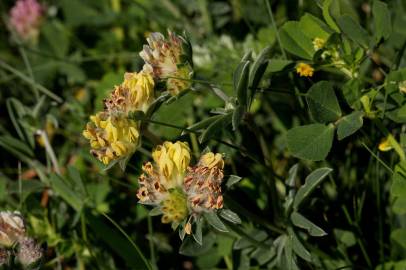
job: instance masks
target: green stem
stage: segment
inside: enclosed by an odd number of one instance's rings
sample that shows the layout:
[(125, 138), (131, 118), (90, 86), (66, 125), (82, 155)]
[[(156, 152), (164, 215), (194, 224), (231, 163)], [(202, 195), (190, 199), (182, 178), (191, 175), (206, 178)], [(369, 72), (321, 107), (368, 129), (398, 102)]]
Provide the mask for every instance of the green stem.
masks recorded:
[(383, 161), (367, 146), (363, 141), (361, 144), (375, 159), (383, 165), (383, 167), (393, 174), (393, 170)]
[(148, 215), (147, 219), (148, 223), (148, 227), (149, 241), (149, 245), (151, 260), (151, 262), (154, 268), (158, 269), (157, 267), (157, 263), (155, 253), (154, 245), (152, 235), (153, 237), (153, 232), (152, 217)]
[[(139, 254), (142, 254), (138, 247), (127, 233), (122, 229), (120, 225), (116, 223), (113, 219), (109, 217), (106, 213), (98, 211), (99, 215), (100, 214), (110, 221), (122, 234), (130, 243), (133, 247)], [(147, 265), (150, 270), (153, 270), (149, 263), (144, 256), (141, 256), (142, 260), (144, 261), (145, 265)]]
[(279, 46), (282, 53), (284, 59), (287, 59), (286, 53), (285, 52), (280, 38), (279, 31), (275, 22), (272, 10), (270, 5), (269, 0), (264, 0), (266, 5), (267, 11), (270, 18), (271, 24), (274, 28), (276, 32), (276, 36), (278, 43)]

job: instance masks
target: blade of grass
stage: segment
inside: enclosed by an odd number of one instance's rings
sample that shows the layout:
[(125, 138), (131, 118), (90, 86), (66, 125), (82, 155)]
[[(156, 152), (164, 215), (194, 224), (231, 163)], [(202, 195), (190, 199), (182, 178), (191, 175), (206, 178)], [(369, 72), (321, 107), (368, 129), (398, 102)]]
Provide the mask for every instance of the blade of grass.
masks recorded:
[(40, 91), (51, 98), (60, 103), (63, 101), (62, 98), (55, 94), (51, 91), (43, 86), (39, 84), (34, 81), (29, 77), (23, 73), (12, 67), (6, 63), (4, 61), (0, 60), (0, 67), (14, 74), (18, 77), (23, 81), (31, 85), (34, 85)]

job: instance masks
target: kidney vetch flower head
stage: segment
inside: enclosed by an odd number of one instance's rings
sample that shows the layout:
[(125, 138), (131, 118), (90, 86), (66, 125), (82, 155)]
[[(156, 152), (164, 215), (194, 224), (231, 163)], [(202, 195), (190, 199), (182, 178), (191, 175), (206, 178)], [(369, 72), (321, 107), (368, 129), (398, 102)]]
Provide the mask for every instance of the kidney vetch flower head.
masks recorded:
[(91, 149), (91, 153), (106, 165), (113, 161), (127, 160), (135, 151), (140, 143), (140, 122), (129, 118), (129, 112), (142, 111), (146, 112), (154, 98), (154, 81), (152, 75), (144, 71), (125, 74), (123, 83), (115, 87), (109, 97), (104, 100), (105, 110), (92, 115), (83, 132), (83, 136), (90, 141)]
[(39, 33), (39, 29), (43, 15), (44, 9), (36, 0), (18, 0), (15, 4), (11, 9), (9, 15), (10, 16), (9, 23), (10, 28), (24, 41), (36, 41), (38, 37)]
[(91, 153), (106, 165), (110, 163), (113, 160), (124, 159), (134, 153), (139, 143), (139, 123), (128, 118), (123, 114), (110, 114), (105, 111), (104, 112), (100, 112), (90, 117), (91, 121), (87, 123), (86, 128), (83, 132), (83, 136), (89, 140), (92, 149)]
[(148, 162), (143, 165), (143, 169), (144, 173), (139, 177), (139, 188), (137, 194), (140, 203), (154, 206), (154, 212), (162, 215), (161, 221), (164, 223), (171, 223), (174, 225), (185, 222), (185, 232), (190, 234), (190, 220), (198, 218), (203, 214), (207, 212), (211, 212), (223, 208), (223, 200), (221, 188), (221, 184), (224, 175), (223, 172), (224, 162), (221, 154), (209, 152), (201, 156), (199, 162), (194, 166), (190, 166), (190, 150), (188, 144), (180, 141), (174, 143), (166, 142), (155, 149), (152, 154), (155, 163)]
[(169, 30), (167, 39), (160, 32), (151, 33), (147, 39), (148, 45), (144, 45), (143, 49), (140, 53), (141, 58), (145, 61), (144, 70), (151, 71), (157, 80), (162, 80), (166, 82), (166, 90), (170, 92), (173, 95), (177, 95), (182, 91), (190, 87), (191, 85), (190, 79), (192, 78), (193, 72), (192, 66), (191, 47), (184, 37), (177, 35)]

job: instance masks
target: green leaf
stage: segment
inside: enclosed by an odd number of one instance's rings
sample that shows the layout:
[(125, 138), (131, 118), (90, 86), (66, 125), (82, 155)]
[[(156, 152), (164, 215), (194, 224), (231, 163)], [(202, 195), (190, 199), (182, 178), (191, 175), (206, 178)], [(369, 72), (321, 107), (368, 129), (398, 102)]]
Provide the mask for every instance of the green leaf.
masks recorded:
[(392, 196), (399, 197), (406, 197), (406, 161), (401, 162), (395, 166), (395, 169), (392, 177), (391, 194)]
[(83, 207), (85, 202), (83, 197), (80, 197), (78, 193), (73, 191), (72, 187), (68, 185), (68, 181), (58, 175), (53, 173), (50, 177), (50, 181), (52, 189), (64, 200), (73, 208), (77, 211), (80, 212)]
[(234, 212), (228, 209), (223, 209), (219, 210), (219, 216), (226, 220), (232, 223), (237, 224), (241, 224), (242, 221), (241, 220), (238, 215)]
[(300, 228), (305, 229), (306, 229), (310, 236), (321, 237), (327, 235), (327, 233), (319, 227), (303, 216), (299, 213), (297, 212), (293, 212), (290, 217), (291, 220), (294, 225)]
[(332, 84), (326, 81), (320, 81), (312, 86), (309, 90), (306, 98), (312, 118), (316, 121), (321, 123), (330, 122), (336, 121), (341, 115), (341, 110), (336, 96), (333, 88)]
[(368, 34), (365, 29), (362, 28), (359, 23), (356, 22), (351, 16), (347, 15), (343, 15), (338, 19), (338, 23), (340, 27), (343, 32), (348, 38), (362, 46), (364, 48), (368, 48), (369, 44), (369, 38)]
[(294, 199), (294, 209), (298, 209), (303, 201), (306, 200), (313, 191), (325, 178), (332, 170), (331, 168), (319, 168), (314, 171), (309, 175), (307, 176), (305, 180), (305, 184), (300, 187)]
[(207, 252), (212, 248), (215, 242), (216, 238), (214, 233), (208, 233), (208, 234), (204, 236), (202, 241), (202, 245), (200, 245), (191, 237), (187, 237), (184, 239), (182, 244), (179, 250), (179, 253), (186, 256), (199, 256), (206, 253)]
[(7, 145), (8, 147), (12, 147), (12, 148), (29, 157), (34, 157), (34, 153), (30, 147), (23, 142), (8, 135), (3, 135), (5, 136), (0, 136), (0, 142), (3, 144)]
[(338, 242), (341, 243), (347, 247), (349, 247), (354, 246), (357, 242), (353, 232), (349, 231), (342, 230), (338, 229), (334, 229), (334, 234)]
[(326, 0), (323, 2), (322, 9), (322, 14), (327, 24), (335, 31), (339, 33), (340, 33), (340, 30), (336, 23), (332, 17), (330, 13), (330, 9), (331, 5), (333, 2), (333, 0)]
[(229, 188), (240, 181), (242, 178), (238, 176), (234, 175), (230, 175), (226, 183), (226, 186)]
[(373, 2), (372, 9), (372, 13), (374, 21), (374, 34), (375, 42), (378, 43), (383, 39), (385, 40), (388, 39), (391, 34), (392, 30), (392, 28), (391, 15), (389, 10), (387, 4), (381, 1), (374, 0)]
[(61, 0), (60, 3), (64, 16), (67, 25), (74, 26), (78, 26), (82, 24), (88, 24), (92, 21), (97, 17), (101, 17), (99, 13), (89, 5), (89, 2), (85, 2), (78, 0)]
[(287, 145), (289, 150), (293, 156), (303, 159), (317, 161), (325, 159), (329, 152), (331, 148), (334, 135), (334, 126), (331, 124), (327, 125), (319, 124), (311, 124), (309, 125), (301, 126), (293, 128), (288, 131), (286, 136), (287, 140)]
[(291, 65), (294, 66), (294, 62), (290, 60), (276, 59), (270, 59), (271, 65), (269, 65), (268, 70), (269, 72), (273, 73), (280, 72), (284, 70), (289, 68)]
[(351, 108), (359, 110), (361, 109), (361, 105), (360, 101), (361, 95), (361, 81), (358, 79), (352, 79), (348, 81), (342, 86), (342, 92), (346, 101)]
[(49, 20), (42, 26), (41, 33), (44, 37), (50, 50), (52, 50), (52, 54), (61, 58), (65, 57), (68, 52), (69, 48), (69, 34), (64, 24), (57, 20)]
[(234, 89), (240, 106), (247, 106), (248, 94), (249, 70), (250, 72), (250, 62), (248, 61), (244, 61), (246, 62), (241, 62), (239, 66), (234, 74), (234, 85), (235, 89)]
[(354, 133), (363, 126), (363, 119), (364, 113), (360, 111), (355, 111), (348, 115), (347, 115), (339, 120), (337, 126), (337, 132), (338, 140), (341, 140), (353, 134)]
[(314, 52), (313, 43), (312, 45), (312, 40), (308, 37), (301, 31), (299, 23), (294, 21), (289, 21), (284, 24), (280, 30), (280, 34), (282, 45), (286, 50), (293, 54), (305, 59), (310, 60), (312, 59)]
[(211, 211), (204, 214), (204, 216), (209, 224), (215, 228), (216, 229), (222, 232), (228, 232), (228, 230), (224, 224), (220, 219), (215, 212)]
[(152, 270), (152, 268), (138, 247), (134, 244), (129, 241), (124, 237), (122, 232), (118, 231), (116, 227), (112, 227), (108, 225), (102, 220), (100, 216), (96, 216), (88, 212), (86, 215), (86, 220), (96, 235), (98, 239), (100, 239), (110, 246), (113, 251), (119, 256), (123, 258), (130, 268), (134, 269), (147, 270)]
[(249, 93), (250, 93), (248, 102), (251, 102), (255, 94), (257, 88), (264, 74), (269, 63), (271, 48), (272, 47), (268, 46), (263, 49), (259, 54), (257, 58), (253, 64), (250, 71), (249, 78), (249, 83), (250, 89), (248, 89)]
[(158, 216), (163, 214), (163, 213), (160, 206), (156, 206), (158, 207), (155, 207), (149, 211), (148, 215), (151, 216)]
[(263, 265), (269, 261), (276, 255), (276, 251), (274, 247), (270, 248), (259, 247), (253, 251), (251, 255), (251, 258), (253, 258), (258, 261), (259, 265)]
[(289, 237), (291, 237), (293, 251), (300, 257), (306, 261), (311, 262), (311, 256), (310, 252), (306, 249), (296, 235), (296, 233), (292, 230), (294, 229), (289, 229)]
[[(222, 115), (217, 115), (213, 116), (206, 118), (201, 121), (194, 124), (188, 127), (187, 129), (191, 131), (198, 131), (207, 127), (214, 122), (219, 119), (223, 117)], [(183, 135), (189, 132), (190, 131), (185, 130), (184, 132), (183, 130), (181, 135)]]
[(312, 40), (316, 38), (321, 38), (325, 40), (329, 38), (331, 32), (332, 32), (325, 23), (316, 17), (308, 13), (304, 13), (306, 14), (300, 18), (299, 25), (302, 32)]
[(242, 122), (246, 107), (241, 105), (238, 105), (234, 110), (232, 116), (232, 123), (233, 131), (237, 130), (237, 129), (241, 122)]
[(296, 186), (295, 182), (296, 183), (297, 172), (299, 167), (299, 164), (295, 164), (290, 168), (288, 173), (288, 177), (285, 182), (287, 186), (294, 188)]
[(232, 114), (226, 114), (228, 115), (224, 115), (211, 123), (207, 128), (202, 134), (199, 139), (200, 143), (202, 143), (212, 138), (217, 134), (221, 132), (228, 124), (229, 126), (232, 116)]
[(203, 244), (202, 237), (202, 228), (203, 220), (202, 218), (198, 218), (197, 217), (195, 225), (196, 223), (195, 231), (193, 233), (193, 237), (198, 244), (201, 245)]
[(403, 247), (403, 249), (406, 249), (406, 228), (398, 228), (400, 229), (395, 229), (391, 234), (391, 239), (395, 242), (399, 244), (399, 245)]
[(286, 242), (283, 248), (284, 257), (283, 255), (282, 259), (281, 264), (281, 269), (292, 270), (299, 270), (299, 269), (296, 263), (296, 256), (294, 256), (293, 251), (293, 240), (292, 236), (288, 236), (286, 240)]

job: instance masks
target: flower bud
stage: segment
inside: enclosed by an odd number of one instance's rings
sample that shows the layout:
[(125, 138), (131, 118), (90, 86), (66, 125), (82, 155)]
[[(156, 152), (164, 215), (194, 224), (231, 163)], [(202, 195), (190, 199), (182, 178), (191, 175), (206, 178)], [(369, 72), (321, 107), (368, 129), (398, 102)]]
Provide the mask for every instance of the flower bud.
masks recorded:
[(20, 238), (24, 236), (26, 230), (23, 218), (19, 212), (2, 211), (0, 214), (0, 245), (4, 247), (10, 247), (14, 245)]
[(156, 79), (166, 81), (166, 90), (169, 91), (172, 95), (176, 95), (191, 86), (190, 80), (193, 74), (193, 71), (191, 65), (191, 52), (190, 45), (181, 37), (172, 32), (168, 31), (168, 36), (167, 40), (161, 33), (151, 33), (147, 39), (148, 45), (144, 45), (143, 49), (140, 53), (141, 58), (147, 63), (144, 66), (144, 71), (151, 71)]

